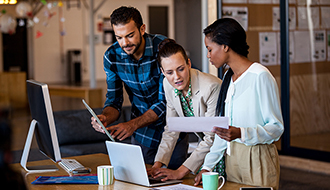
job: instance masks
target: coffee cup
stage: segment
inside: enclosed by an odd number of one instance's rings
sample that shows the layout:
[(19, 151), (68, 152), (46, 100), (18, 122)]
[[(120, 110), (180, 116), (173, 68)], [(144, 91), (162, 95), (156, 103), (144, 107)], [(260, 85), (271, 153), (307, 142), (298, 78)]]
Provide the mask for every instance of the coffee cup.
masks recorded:
[[(202, 173), (203, 190), (217, 190), (221, 189), (225, 182), (225, 178), (223, 176), (219, 176), (219, 173), (215, 172), (204, 172), (206, 173)], [(220, 181), (222, 181), (221, 185), (218, 187), (220, 177), (222, 180)]]
[(109, 185), (113, 184), (114, 178), (114, 167), (109, 165), (102, 165), (97, 167), (97, 176), (99, 185)]

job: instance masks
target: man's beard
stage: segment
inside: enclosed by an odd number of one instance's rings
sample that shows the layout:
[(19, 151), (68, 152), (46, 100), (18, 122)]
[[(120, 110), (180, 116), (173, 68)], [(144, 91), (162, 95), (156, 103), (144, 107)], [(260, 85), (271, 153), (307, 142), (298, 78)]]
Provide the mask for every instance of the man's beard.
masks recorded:
[[(129, 46), (124, 46), (122, 49), (129, 55), (134, 55), (140, 47), (141, 46), (142, 38), (140, 33), (140, 40), (137, 44), (127, 45)], [(128, 47), (134, 47), (135, 45), (135, 48), (132, 53), (129, 53), (125, 51), (125, 48)]]

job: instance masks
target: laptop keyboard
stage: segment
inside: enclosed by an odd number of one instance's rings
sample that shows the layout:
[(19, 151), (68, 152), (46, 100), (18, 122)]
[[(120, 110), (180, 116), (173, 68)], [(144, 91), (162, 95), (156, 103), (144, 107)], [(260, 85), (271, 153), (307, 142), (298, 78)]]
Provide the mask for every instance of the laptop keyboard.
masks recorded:
[(151, 184), (160, 183), (164, 183), (164, 182), (160, 180), (163, 178), (155, 178), (157, 179), (149, 177), (149, 183)]
[(71, 172), (75, 169), (80, 168), (81, 168), (85, 167), (76, 160), (74, 159), (63, 159), (59, 162), (59, 166), (60, 164), (66, 171)]

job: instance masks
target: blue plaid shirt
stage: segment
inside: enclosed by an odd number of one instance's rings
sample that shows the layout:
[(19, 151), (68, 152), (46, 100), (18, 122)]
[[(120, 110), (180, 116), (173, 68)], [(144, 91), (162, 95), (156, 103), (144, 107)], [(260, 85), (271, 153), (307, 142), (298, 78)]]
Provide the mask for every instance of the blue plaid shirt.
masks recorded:
[(157, 61), (158, 45), (165, 37), (161, 35), (153, 35), (145, 33), (144, 38), (146, 43), (144, 54), (138, 61), (125, 53), (117, 42), (108, 48), (104, 55), (104, 69), (106, 74), (107, 88), (106, 100), (104, 107), (111, 106), (121, 111), (123, 100), (123, 84), (129, 96), (130, 101), (132, 105), (131, 115), (131, 119), (141, 116), (144, 113), (149, 109), (151, 109), (157, 114), (159, 118), (155, 123), (137, 130), (133, 133), (134, 139), (146, 147), (157, 148), (161, 139), (165, 124), (166, 110), (166, 102), (163, 87), (163, 78), (164, 78)]

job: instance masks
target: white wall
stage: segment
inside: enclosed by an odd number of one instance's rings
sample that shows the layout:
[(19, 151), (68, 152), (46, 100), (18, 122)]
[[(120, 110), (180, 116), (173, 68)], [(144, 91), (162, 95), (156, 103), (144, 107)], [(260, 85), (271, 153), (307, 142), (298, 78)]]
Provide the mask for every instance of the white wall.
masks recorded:
[[(33, 58), (34, 56), (33, 67), (34, 79), (40, 81), (47, 83), (67, 82), (67, 67), (66, 56), (67, 50), (74, 49), (79, 49), (82, 51), (83, 81), (89, 81), (89, 45), (88, 41), (89, 25), (89, 10), (85, 8), (81, 0), (81, 8), (79, 9), (75, 7), (68, 9), (65, 1), (63, 1), (63, 8), (56, 7), (50, 8), (51, 13), (55, 12), (55, 15), (48, 19), (44, 14), (49, 9), (45, 5), (36, 16), (40, 19), (40, 23), (33, 25)], [(115, 1), (107, 0), (99, 10), (94, 14), (95, 26), (95, 35), (101, 36), (101, 42), (95, 45), (95, 63), (96, 79), (99, 80), (105, 79), (105, 74), (103, 70), (103, 54), (109, 45), (103, 45), (102, 32), (97, 31), (97, 23), (102, 20), (103, 17), (109, 17), (113, 10), (123, 5), (132, 6), (137, 8), (141, 12), (144, 22), (147, 26), (146, 30), (148, 31), (148, 6), (156, 5), (161, 6), (168, 6), (169, 14), (169, 37), (174, 38), (174, 15), (173, 0), (127, 0)], [(12, 13), (16, 17), (15, 6), (5, 6), (7, 13)], [(66, 34), (63, 36), (60, 35), (60, 28), (62, 24)], [(1, 44), (0, 51), (1, 51), (0, 58), (0, 67), (2, 72), (2, 46)], [(101, 0), (94, 0), (94, 6), (96, 7), (100, 4)], [(36, 38), (37, 31), (44, 33), (40, 38)], [(65, 18), (65, 22), (59, 21), (63, 17)], [(49, 22), (47, 26), (43, 25), (46, 21)], [(2, 44), (2, 40), (0, 37), (0, 43)], [(61, 14), (60, 9), (62, 9), (62, 17)]]

